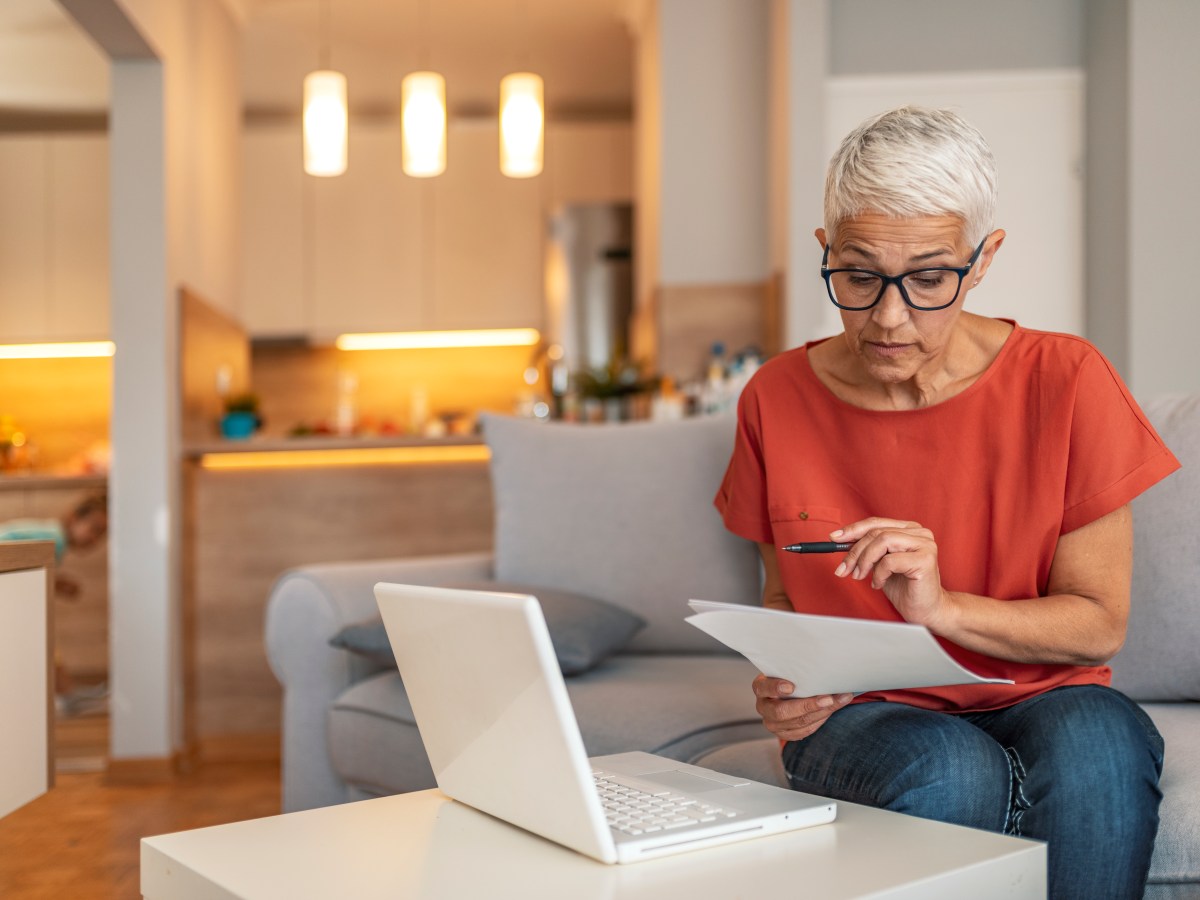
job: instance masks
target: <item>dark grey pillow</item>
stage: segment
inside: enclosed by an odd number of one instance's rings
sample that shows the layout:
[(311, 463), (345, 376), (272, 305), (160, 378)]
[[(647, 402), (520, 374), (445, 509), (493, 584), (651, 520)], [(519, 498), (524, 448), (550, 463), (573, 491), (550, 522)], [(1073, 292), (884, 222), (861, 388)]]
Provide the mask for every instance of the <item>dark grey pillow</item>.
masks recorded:
[[(511, 582), (475, 581), (441, 585), (446, 587), (533, 595), (539, 600), (561, 671), (568, 676), (586, 672), (626, 645), (636, 632), (646, 625), (646, 621), (638, 615), (608, 602), (567, 591)], [(381, 619), (377, 618), (345, 626), (328, 641), (331, 645), (362, 655), (384, 666), (396, 668), (396, 660)]]

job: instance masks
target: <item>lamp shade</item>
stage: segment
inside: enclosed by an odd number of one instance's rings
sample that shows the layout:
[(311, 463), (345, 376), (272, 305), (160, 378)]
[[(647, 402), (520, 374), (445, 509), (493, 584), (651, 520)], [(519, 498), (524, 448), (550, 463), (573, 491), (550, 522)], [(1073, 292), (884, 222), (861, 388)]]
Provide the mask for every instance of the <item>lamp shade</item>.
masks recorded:
[(503, 174), (515, 178), (531, 177), (540, 174), (543, 168), (544, 122), (543, 79), (535, 73), (521, 72), (507, 75), (502, 79), (500, 87), (500, 167)]
[(447, 159), (445, 85), (444, 77), (434, 72), (421, 71), (408, 74), (402, 81), (402, 167), (405, 174), (417, 177), (429, 177), (439, 175), (445, 171)]
[(348, 153), (348, 122), (346, 77), (337, 71), (319, 70), (307, 74), (304, 83), (304, 108), (303, 119), (305, 172), (315, 176), (337, 176), (346, 172)]

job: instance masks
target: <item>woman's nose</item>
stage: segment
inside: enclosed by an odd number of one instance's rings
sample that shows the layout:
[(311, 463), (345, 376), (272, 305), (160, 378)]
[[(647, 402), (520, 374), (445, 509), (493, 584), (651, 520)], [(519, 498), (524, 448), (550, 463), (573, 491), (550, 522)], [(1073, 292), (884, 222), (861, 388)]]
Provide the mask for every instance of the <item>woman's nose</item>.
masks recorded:
[(873, 310), (873, 316), (876, 322), (882, 327), (890, 329), (904, 323), (909, 318), (911, 311), (904, 299), (897, 284), (891, 283), (886, 286), (883, 295)]

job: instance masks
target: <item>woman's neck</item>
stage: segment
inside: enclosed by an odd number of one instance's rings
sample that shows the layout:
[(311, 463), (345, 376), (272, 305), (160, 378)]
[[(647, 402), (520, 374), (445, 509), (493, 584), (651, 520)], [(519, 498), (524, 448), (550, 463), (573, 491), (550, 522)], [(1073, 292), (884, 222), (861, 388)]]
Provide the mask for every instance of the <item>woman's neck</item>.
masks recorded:
[(866, 409), (887, 411), (920, 409), (945, 402), (968, 388), (980, 378), (999, 354), (1013, 328), (1010, 322), (964, 313), (943, 351), (903, 381), (889, 382), (873, 378), (840, 335), (811, 348), (809, 355), (810, 363), (819, 380), (837, 397), (848, 404)]

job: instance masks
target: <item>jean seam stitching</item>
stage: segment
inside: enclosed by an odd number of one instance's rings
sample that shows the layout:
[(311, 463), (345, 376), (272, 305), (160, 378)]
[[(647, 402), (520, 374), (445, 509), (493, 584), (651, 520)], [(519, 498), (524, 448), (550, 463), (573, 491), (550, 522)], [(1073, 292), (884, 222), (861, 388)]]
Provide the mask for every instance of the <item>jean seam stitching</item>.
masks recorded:
[(1022, 814), (1030, 808), (1030, 804), (1023, 791), (1023, 784), (1026, 774), (1025, 770), (1015, 747), (1004, 747), (1009, 766), (1011, 783), (1009, 808), (1006, 818), (1004, 832), (1017, 836), (1022, 836), (1021, 827)]

